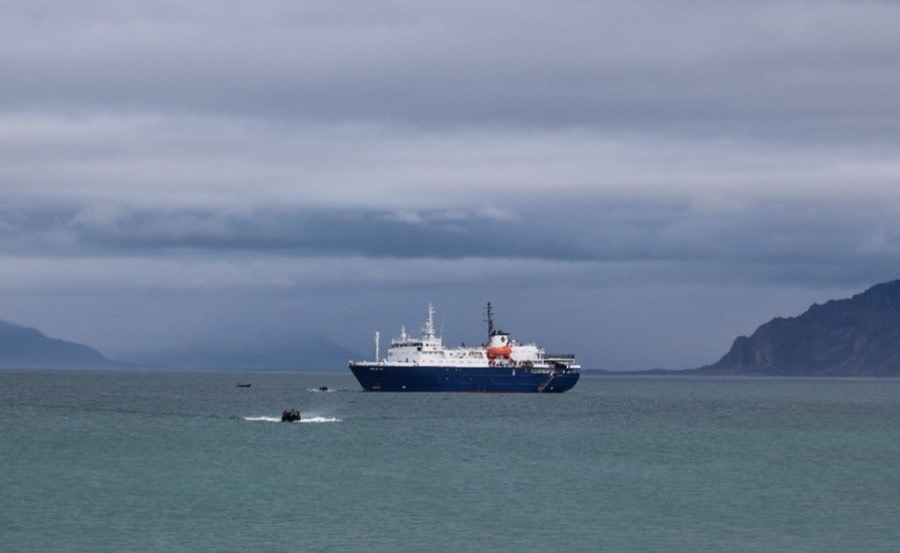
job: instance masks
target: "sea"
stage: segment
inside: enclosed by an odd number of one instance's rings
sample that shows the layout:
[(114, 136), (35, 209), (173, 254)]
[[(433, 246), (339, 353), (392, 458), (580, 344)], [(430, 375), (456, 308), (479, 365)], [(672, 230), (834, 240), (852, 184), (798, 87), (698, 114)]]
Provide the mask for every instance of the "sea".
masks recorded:
[[(900, 380), (583, 377), (574, 390), (561, 394), (364, 393), (349, 373), (283, 373), (0, 370), (0, 551), (7, 553), (122, 552), (729, 552), (900, 552)], [(295, 406), (303, 412), (300, 423), (280, 423), (281, 411)]]

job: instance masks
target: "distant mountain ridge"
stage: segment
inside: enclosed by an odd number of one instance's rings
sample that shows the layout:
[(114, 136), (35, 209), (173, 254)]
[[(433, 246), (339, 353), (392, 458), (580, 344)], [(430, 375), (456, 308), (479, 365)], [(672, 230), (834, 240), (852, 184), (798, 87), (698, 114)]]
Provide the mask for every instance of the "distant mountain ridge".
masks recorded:
[(255, 349), (249, 346), (217, 346), (209, 344), (180, 349), (168, 350), (132, 356), (134, 361), (149, 365), (179, 369), (277, 370), (292, 370), (341, 371), (346, 370), (348, 360), (359, 356), (335, 343), (319, 337), (303, 334), (285, 338), (261, 340), (261, 345)]
[(112, 368), (150, 368), (220, 370), (344, 370), (349, 358), (358, 356), (336, 344), (313, 336), (294, 336), (289, 339), (281, 338), (261, 344), (258, 349), (209, 345), (179, 350), (164, 350), (146, 354), (129, 356), (127, 361), (109, 359), (98, 351), (86, 345), (48, 337), (36, 329), (0, 320), (0, 368), (41, 369)]
[(730, 351), (717, 362), (685, 373), (707, 375), (815, 376), (850, 377), (900, 377), (900, 279), (876, 285), (848, 299), (833, 300), (821, 305), (815, 304), (798, 317), (776, 318), (762, 325), (750, 337), (740, 336), (734, 342)]
[(44, 368), (48, 369), (65, 368), (107, 368), (127, 365), (107, 358), (97, 350), (81, 344), (48, 337), (36, 329), (0, 320), (0, 368)]
[[(798, 317), (776, 318), (758, 327), (752, 335), (735, 338), (731, 350), (715, 363), (686, 371), (644, 371), (647, 374), (745, 376), (880, 377), (900, 377), (900, 279), (876, 285), (853, 297), (814, 305)], [(343, 370), (349, 357), (359, 357), (333, 342), (310, 336), (294, 336), (287, 340), (261, 339), (258, 349), (218, 348), (209, 345), (190, 350), (151, 352), (132, 360), (145, 366), (194, 369), (284, 370), (288, 369)], [(48, 337), (35, 329), (0, 320), (0, 368), (124, 368), (141, 366), (109, 359), (92, 347)]]

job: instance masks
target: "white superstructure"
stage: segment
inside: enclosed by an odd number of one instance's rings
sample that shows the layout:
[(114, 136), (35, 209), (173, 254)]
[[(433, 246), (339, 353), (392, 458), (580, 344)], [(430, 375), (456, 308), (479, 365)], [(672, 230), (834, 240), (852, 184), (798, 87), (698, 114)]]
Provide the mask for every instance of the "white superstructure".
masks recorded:
[[(509, 333), (493, 329), (492, 310), (488, 303), (489, 342), (473, 347), (444, 347), (441, 337), (436, 335), (434, 323), (434, 307), (429, 303), (427, 318), (423, 327), (421, 336), (417, 338), (407, 334), (405, 327), (401, 327), (400, 337), (392, 339), (386, 358), (379, 360), (377, 352), (375, 362), (366, 364), (375, 366), (468, 367), (476, 368), (497, 367), (522, 367), (554, 369), (560, 368), (579, 369), (579, 365), (575, 363), (574, 356), (568, 355), (547, 356), (544, 350), (533, 343), (523, 344), (509, 338)], [(379, 348), (376, 332), (376, 353)]]

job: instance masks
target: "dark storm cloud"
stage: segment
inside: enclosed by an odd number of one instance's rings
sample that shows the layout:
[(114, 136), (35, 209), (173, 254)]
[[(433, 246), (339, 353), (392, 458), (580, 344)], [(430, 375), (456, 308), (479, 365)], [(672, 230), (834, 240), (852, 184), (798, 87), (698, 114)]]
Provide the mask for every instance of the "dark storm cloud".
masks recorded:
[(188, 249), (285, 253), (307, 256), (353, 256), (456, 259), (466, 257), (573, 259), (583, 258), (588, 254), (577, 250), (585, 244), (567, 244), (550, 234), (530, 231), (528, 222), (498, 221), (474, 213), (452, 212), (431, 212), (396, 214), (392, 212), (288, 210), (275, 208), (240, 212), (222, 212), (199, 210), (155, 212), (144, 210), (123, 212), (96, 220), (83, 213), (75, 216), (69, 227), (79, 244), (86, 248), (125, 251)]
[(565, 242), (544, 230), (541, 222), (504, 213), (499, 217), (491, 212), (409, 212), (290, 210), (282, 208), (256, 209), (245, 211), (224, 211), (193, 209), (153, 211), (148, 209), (90, 208), (83, 209), (59, 208), (52, 210), (22, 211), (0, 211), (0, 247), (7, 253), (67, 253), (71, 255), (130, 255), (143, 252), (149, 254), (179, 250), (193, 250), (215, 252), (252, 252), (304, 256), (347, 256), (456, 259), (470, 257), (581, 260), (594, 257), (586, 240)]
[[(754, 209), (728, 212), (704, 211), (683, 204), (610, 202), (602, 205), (585, 207), (561, 204), (504, 212), (426, 211), (404, 212), (270, 208), (232, 211), (205, 209), (162, 210), (85, 207), (38, 211), (0, 210), (0, 247), (3, 253), (100, 257), (163, 256), (188, 251), (230, 259), (245, 254), (304, 259), (352, 257), (377, 259), (442, 260), (482, 259), (498, 261), (529, 260), (545, 263), (605, 264), (610, 274), (644, 266), (662, 273), (644, 278), (651, 282), (668, 279), (702, 282), (742, 281), (851, 283), (866, 279), (866, 274), (890, 275), (900, 250), (900, 225), (878, 206), (864, 202), (852, 210), (821, 202), (759, 206)], [(883, 222), (875, 225), (855, 214), (864, 210)], [(587, 273), (572, 271), (572, 283), (580, 283)]]

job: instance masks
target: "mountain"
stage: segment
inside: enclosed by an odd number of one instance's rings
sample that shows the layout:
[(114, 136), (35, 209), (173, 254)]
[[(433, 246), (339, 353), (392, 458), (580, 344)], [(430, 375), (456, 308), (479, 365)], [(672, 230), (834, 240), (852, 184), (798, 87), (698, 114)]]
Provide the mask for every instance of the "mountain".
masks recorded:
[(190, 348), (132, 355), (127, 362), (112, 360), (86, 345), (50, 338), (35, 329), (0, 320), (0, 368), (41, 368), (52, 369), (85, 368), (124, 368), (151, 367), (181, 369), (223, 369), (256, 370), (306, 369), (325, 370), (345, 370), (348, 359), (360, 356), (332, 342), (311, 335), (289, 336), (261, 336), (255, 346), (221, 345), (205, 345)]
[(346, 370), (348, 359), (361, 357), (333, 342), (318, 337), (304, 334), (289, 337), (281, 336), (260, 336), (255, 346), (229, 344), (225, 345), (207, 344), (184, 348), (131, 355), (129, 359), (135, 362), (152, 366), (182, 369), (274, 370)]
[(0, 368), (106, 368), (125, 365), (107, 358), (97, 351), (84, 345), (48, 337), (38, 330), (0, 320)]
[(761, 326), (749, 337), (743, 336), (736, 338), (729, 352), (716, 363), (685, 372), (690, 374), (719, 375), (811, 376), (870, 377), (900, 377), (900, 279), (873, 286), (864, 292), (847, 299), (829, 301), (822, 305), (815, 304), (800, 316), (789, 318), (776, 318)]

